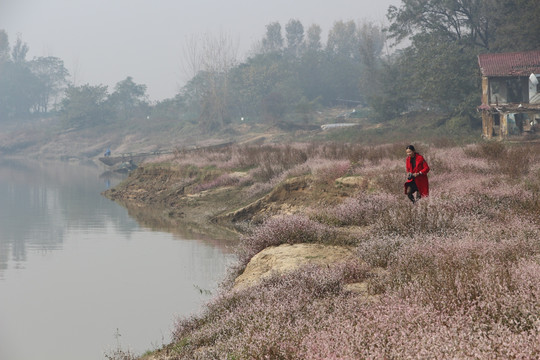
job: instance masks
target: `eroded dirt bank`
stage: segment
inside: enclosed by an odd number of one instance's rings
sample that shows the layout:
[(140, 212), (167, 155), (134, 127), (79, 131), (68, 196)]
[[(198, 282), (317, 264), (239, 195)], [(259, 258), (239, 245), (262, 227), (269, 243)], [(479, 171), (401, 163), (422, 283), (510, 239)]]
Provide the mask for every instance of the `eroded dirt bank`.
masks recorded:
[[(131, 215), (146, 225), (151, 227), (155, 224), (163, 228), (186, 227), (195, 233), (208, 234), (220, 234), (226, 238), (237, 238), (245, 229), (246, 225), (260, 223), (270, 216), (293, 214), (302, 214), (315, 206), (323, 207), (337, 204), (370, 185), (362, 177), (347, 177), (330, 184), (315, 182), (311, 176), (300, 176), (287, 179), (266, 193), (253, 195), (249, 195), (244, 187), (236, 185), (217, 186), (207, 190), (198, 191), (198, 187), (206, 180), (216, 177), (215, 170), (206, 170), (202, 175), (200, 169), (175, 167), (167, 164), (143, 164), (129, 175), (127, 179), (115, 188), (105, 191), (102, 195), (127, 207)], [(244, 176), (239, 172), (235, 172), (236, 176)]]
[[(236, 240), (270, 218), (294, 215), (309, 216), (314, 214), (314, 209), (322, 209), (337, 205), (374, 185), (361, 176), (348, 176), (329, 182), (318, 181), (311, 175), (297, 176), (284, 180), (263, 194), (250, 195), (242, 185), (226, 185), (200, 191), (201, 185), (217, 176), (216, 169), (207, 169), (203, 171), (194, 167), (176, 167), (166, 163), (144, 164), (130, 174), (128, 178), (115, 188), (105, 191), (103, 195), (125, 206), (130, 214), (144, 226), (162, 229), (185, 236), (203, 236), (211, 238), (218, 242), (230, 240)], [(341, 243), (326, 239), (327, 245), (321, 244), (271, 246), (253, 257), (250, 262), (235, 281), (234, 288), (243, 288), (256, 283), (262, 278), (276, 272), (285, 273), (295, 270), (304, 265), (328, 266), (334, 263), (339, 263), (354, 255), (351, 247)], [(338, 236), (341, 240), (366, 230), (359, 227), (341, 227)], [(235, 176), (242, 177), (246, 175), (235, 171)]]

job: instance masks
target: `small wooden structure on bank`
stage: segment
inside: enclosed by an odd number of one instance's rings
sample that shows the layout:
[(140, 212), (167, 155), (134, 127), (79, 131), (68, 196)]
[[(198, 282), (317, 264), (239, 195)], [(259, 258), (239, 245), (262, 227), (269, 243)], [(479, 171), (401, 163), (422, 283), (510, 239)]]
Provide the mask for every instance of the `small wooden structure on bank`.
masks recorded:
[(506, 138), (510, 135), (518, 135), (535, 130), (540, 119), (540, 50), (536, 51), (489, 54), (482, 54), (478, 56), (478, 60), (482, 76), (482, 105), (478, 107), (482, 114), (483, 137), (490, 139), (495, 136)]

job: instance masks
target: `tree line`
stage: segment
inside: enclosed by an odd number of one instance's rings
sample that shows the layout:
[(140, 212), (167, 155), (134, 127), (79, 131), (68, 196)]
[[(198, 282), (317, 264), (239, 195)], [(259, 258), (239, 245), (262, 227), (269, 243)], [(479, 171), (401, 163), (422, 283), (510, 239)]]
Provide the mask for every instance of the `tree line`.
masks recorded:
[(450, 116), (458, 116), (473, 121), (477, 117), (475, 110), (480, 101), (480, 80), (477, 58), (478, 53), (534, 50), (540, 48), (540, 2), (533, 0), (402, 0), (400, 7), (390, 6), (387, 15), (389, 25), (385, 27), (371, 22), (336, 21), (324, 40), (320, 25), (313, 24), (306, 28), (299, 20), (291, 19), (283, 26), (278, 21), (268, 24), (263, 38), (256, 44), (247, 58), (240, 62), (233, 42), (226, 35), (194, 37), (184, 50), (190, 79), (174, 98), (150, 104), (145, 85), (136, 84), (130, 76), (119, 82), (110, 94), (107, 86), (86, 84), (79, 86), (68, 83), (68, 73), (60, 58), (42, 57), (26, 60), (28, 47), (19, 37), (11, 48), (6, 33), (0, 29), (0, 122), (53, 112), (71, 127), (85, 127), (137, 118), (158, 118), (195, 124), (207, 131), (213, 131), (242, 120), (275, 124), (286, 122), (309, 122), (316, 109), (346, 102), (371, 109), (371, 116), (378, 121), (387, 121), (406, 111), (426, 109)]
[(0, 120), (5, 121), (24, 118), (31, 113), (47, 113), (50, 109), (50, 103), (56, 101), (64, 86), (68, 73), (61, 59), (54, 57), (38, 57), (28, 61), (26, 58), (29, 48), (19, 37), (13, 47), (10, 48), (7, 34), (4, 30), (0, 30)]

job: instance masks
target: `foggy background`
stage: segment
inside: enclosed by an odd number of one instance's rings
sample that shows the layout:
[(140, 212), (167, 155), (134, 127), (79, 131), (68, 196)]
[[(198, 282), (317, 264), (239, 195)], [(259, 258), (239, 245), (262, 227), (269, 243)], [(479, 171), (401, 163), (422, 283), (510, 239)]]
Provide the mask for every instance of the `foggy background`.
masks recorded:
[(0, 28), (8, 33), (11, 45), (15, 44), (18, 34), (29, 47), (28, 59), (38, 56), (53, 56), (62, 59), (70, 74), (69, 80), (75, 84), (108, 85), (110, 89), (119, 81), (131, 75), (136, 83), (146, 85), (151, 100), (160, 100), (173, 97), (192, 74), (186, 74), (183, 68), (184, 59), (182, 53), (192, 36), (225, 34), (238, 44), (239, 59), (244, 58), (257, 41), (263, 38), (267, 24), (277, 21), (283, 26), (291, 19), (299, 19), (306, 28), (313, 24), (321, 25), (323, 40), (336, 20), (365, 20), (384, 25), (386, 12), (390, 5), (400, 6), (401, 0), (342, 0), (324, 1), (302, 0), (291, 1), (279, 0), (270, 1), (236, 0), (221, 1), (213, 0), (184, 1), (178, 0), (0, 0)]

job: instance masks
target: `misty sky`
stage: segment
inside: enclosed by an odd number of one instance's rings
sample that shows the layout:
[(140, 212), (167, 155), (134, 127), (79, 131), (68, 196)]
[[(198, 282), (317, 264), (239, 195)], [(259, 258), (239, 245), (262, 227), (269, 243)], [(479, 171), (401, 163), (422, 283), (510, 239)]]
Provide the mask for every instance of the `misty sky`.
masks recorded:
[(238, 45), (240, 55), (244, 57), (254, 43), (261, 40), (265, 33), (265, 25), (276, 20), (281, 23), (283, 34), (285, 25), (291, 18), (301, 20), (305, 30), (313, 23), (322, 26), (324, 43), (328, 31), (336, 20), (372, 21), (378, 23), (385, 23), (386, 11), (390, 5), (400, 6), (401, 0), (166, 0), (0, 0), (0, 28), (7, 31), (11, 46), (15, 43), (18, 33), (30, 48), (28, 59), (38, 56), (55, 56), (63, 60), (75, 84), (108, 85), (111, 93), (115, 84), (131, 75), (136, 83), (148, 85), (147, 92), (153, 101), (173, 97), (187, 79), (182, 63), (184, 59), (182, 52), (188, 39), (198, 35), (216, 36), (221, 33), (226, 34)]

